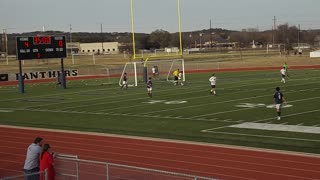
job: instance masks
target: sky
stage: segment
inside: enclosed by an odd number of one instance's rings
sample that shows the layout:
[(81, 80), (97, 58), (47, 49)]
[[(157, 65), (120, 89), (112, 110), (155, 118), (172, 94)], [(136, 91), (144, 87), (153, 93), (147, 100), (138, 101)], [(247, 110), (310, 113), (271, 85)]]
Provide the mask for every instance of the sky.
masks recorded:
[[(100, 32), (102, 27), (103, 32), (131, 32), (130, 0), (0, 0), (0, 30), (6, 29), (7, 33), (17, 33), (37, 31), (46, 30), (53, 30), (70, 32), (70, 25), (73, 32)], [(182, 32), (209, 29), (211, 19), (211, 24), (212, 28), (220, 28), (232, 30), (240, 30), (248, 28), (258, 28), (260, 31), (272, 29), (274, 15), (276, 18), (276, 25), (287, 23), (292, 26), (300, 24), (301, 29), (320, 29), (320, 0), (180, 0), (181, 20), (181, 28)], [(157, 29), (162, 29), (171, 32), (178, 32), (178, 0), (133, 0), (134, 24), (134, 31), (137, 32), (149, 33)]]

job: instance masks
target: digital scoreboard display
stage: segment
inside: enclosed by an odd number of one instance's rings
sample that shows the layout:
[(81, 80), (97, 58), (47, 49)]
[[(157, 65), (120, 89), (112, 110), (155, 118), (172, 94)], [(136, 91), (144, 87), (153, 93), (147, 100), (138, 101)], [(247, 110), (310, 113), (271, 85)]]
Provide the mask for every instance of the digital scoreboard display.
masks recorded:
[(32, 37), (17, 37), (17, 59), (19, 60), (38, 59), (59, 58), (63, 58), (67, 57), (66, 43), (65, 36), (36, 36)]

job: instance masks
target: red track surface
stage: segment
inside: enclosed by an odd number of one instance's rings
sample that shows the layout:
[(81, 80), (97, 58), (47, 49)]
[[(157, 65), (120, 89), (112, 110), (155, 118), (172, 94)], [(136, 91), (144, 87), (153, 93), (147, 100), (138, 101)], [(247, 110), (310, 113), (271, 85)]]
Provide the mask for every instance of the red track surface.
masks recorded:
[(0, 176), (15, 175), (20, 173), (24, 162), (26, 148), (33, 140), (37, 136), (43, 137), (51, 146), (54, 151), (64, 154), (73, 154), (78, 155), (81, 159), (102, 161), (121, 164), (185, 173), (213, 177), (221, 179), (234, 180), (259, 179), (262, 180), (311, 180), (320, 179), (320, 157), (315, 155), (308, 155), (288, 153), (276, 151), (268, 151), (231, 147), (227, 147), (178, 141), (176, 142), (172, 141), (132, 138), (91, 134), (64, 132), (61, 131), (57, 132), (47, 130), (14, 128), (8, 127), (0, 127)]

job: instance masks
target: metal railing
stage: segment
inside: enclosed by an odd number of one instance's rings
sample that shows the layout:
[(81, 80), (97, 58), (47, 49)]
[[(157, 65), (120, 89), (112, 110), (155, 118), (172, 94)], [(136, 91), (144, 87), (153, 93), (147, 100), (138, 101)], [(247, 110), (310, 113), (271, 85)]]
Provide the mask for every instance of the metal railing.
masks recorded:
[(86, 179), (93, 180), (142, 180), (146, 180), (150, 179), (155, 180), (216, 180), (215, 178), (203, 177), (195, 175), (159, 170), (147, 168), (119, 164), (104, 162), (80, 159), (76, 156), (72, 155), (68, 155), (58, 154), (56, 157), (55, 162), (56, 178), (57, 180), (61, 179), (80, 180)]

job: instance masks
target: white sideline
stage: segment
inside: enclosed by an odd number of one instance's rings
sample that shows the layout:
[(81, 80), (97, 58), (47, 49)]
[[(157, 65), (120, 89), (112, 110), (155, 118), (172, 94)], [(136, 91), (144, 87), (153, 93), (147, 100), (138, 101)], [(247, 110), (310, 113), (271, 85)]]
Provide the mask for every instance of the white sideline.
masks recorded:
[(316, 134), (320, 134), (320, 127), (307, 126), (295, 125), (289, 125), (275, 124), (257, 123), (245, 122), (247, 123), (243, 123), (229, 126), (229, 127), (238, 128), (252, 129), (267, 130), (278, 131), (297, 132), (307, 133)]

